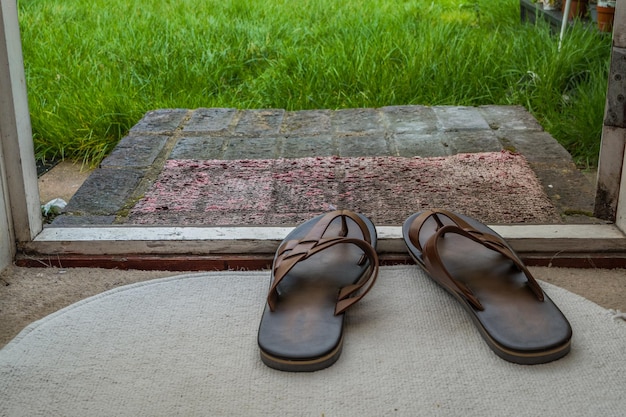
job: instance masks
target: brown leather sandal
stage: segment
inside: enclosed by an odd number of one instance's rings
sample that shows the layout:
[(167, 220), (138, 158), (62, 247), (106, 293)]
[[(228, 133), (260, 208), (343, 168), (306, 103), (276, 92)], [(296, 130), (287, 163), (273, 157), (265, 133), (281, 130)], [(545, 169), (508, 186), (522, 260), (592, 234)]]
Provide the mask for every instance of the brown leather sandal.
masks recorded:
[(455, 297), (470, 314), (481, 335), (493, 351), (505, 360), (521, 364), (536, 364), (549, 362), (565, 356), (570, 350), (572, 332), (569, 322), (558, 308), (546, 295), (521, 260), (503, 238), (487, 226), (469, 217), (443, 210), (430, 210), (410, 216), (403, 225), (403, 237), (412, 258), (428, 273), (430, 277)]
[(343, 344), (344, 312), (358, 301), (372, 288), (378, 274), (378, 258), (375, 250), (376, 242), (376, 229), (372, 222), (364, 216), (345, 210), (329, 213), (312, 219), (294, 229), (283, 241), (277, 250), (272, 271), (272, 282), (258, 332), (258, 341), (262, 360), (267, 366), (284, 371), (316, 371), (330, 366), (339, 358)]

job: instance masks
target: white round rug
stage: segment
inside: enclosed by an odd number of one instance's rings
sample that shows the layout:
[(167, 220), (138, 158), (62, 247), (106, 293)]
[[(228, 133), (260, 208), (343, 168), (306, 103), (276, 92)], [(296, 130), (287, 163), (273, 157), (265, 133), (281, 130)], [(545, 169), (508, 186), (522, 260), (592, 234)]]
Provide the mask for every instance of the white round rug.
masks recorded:
[(542, 282), (542, 286), (570, 320), (574, 333), (571, 352), (566, 358), (544, 365), (526, 366), (507, 363), (491, 352), (457, 302), (414, 266), (382, 267), (379, 280), (368, 296), (348, 312), (344, 349), (339, 361), (328, 369), (312, 373), (286, 373), (267, 368), (260, 360), (255, 338), (269, 283), (269, 272), (215, 272), (184, 275), (121, 287), (82, 301), (32, 324), (0, 351), (0, 415), (7, 416), (427, 416), (489, 415), (498, 416), (623, 416), (626, 409), (626, 322), (614, 320), (607, 310), (570, 292)]

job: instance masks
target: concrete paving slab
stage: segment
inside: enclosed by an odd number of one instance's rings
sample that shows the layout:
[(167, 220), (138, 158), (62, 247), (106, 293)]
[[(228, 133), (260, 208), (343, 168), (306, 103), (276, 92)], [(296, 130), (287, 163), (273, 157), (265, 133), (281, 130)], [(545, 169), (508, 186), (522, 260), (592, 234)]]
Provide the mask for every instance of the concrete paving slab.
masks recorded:
[(305, 110), (301, 111), (286, 112), (283, 122), (280, 133), (289, 137), (294, 136), (305, 136), (328, 135), (331, 133), (331, 117), (333, 112), (329, 110)]
[(154, 163), (167, 141), (168, 137), (163, 135), (144, 135), (134, 134), (125, 137), (120, 141), (116, 147), (101, 163), (100, 167), (149, 167)]
[(211, 132), (213, 133), (226, 132), (237, 112), (236, 109), (226, 108), (202, 108), (194, 111), (189, 120), (184, 126), (182, 130), (185, 132)]
[(395, 134), (432, 134), (437, 132), (437, 116), (432, 107), (422, 106), (389, 106), (380, 109), (384, 115), (389, 130)]

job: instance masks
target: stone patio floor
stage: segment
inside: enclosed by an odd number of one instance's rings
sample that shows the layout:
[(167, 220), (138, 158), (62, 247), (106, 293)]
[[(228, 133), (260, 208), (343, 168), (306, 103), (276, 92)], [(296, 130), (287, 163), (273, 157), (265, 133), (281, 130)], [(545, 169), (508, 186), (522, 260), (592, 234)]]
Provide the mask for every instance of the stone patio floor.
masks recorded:
[(223, 160), (323, 157), (443, 157), (463, 153), (496, 152), (506, 150), (523, 155), (539, 180), (546, 194), (557, 209), (563, 223), (596, 223), (601, 221), (592, 217), (595, 192), (593, 184), (576, 168), (569, 154), (522, 106), (493, 106), (473, 107), (443, 106), (394, 106), (379, 108), (289, 111), (278, 109), (242, 110), (229, 108), (161, 109), (149, 112), (136, 124), (98, 168), (93, 171), (71, 199), (64, 212), (45, 227), (88, 226), (120, 224), (132, 224), (127, 215), (158, 177), (167, 161), (172, 159)]

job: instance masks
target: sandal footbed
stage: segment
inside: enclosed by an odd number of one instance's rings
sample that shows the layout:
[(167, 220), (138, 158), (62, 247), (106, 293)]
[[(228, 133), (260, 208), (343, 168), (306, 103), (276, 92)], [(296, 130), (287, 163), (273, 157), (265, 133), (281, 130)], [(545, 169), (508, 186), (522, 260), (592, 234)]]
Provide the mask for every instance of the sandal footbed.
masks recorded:
[[(509, 361), (524, 364), (545, 363), (559, 358), (569, 353), (572, 331), (569, 323), (563, 314), (550, 298), (544, 293), (544, 301), (539, 301), (528, 287), (526, 275), (513, 266), (512, 261), (478, 243), (459, 235), (447, 234), (439, 241), (438, 249), (444, 263), (451, 276), (469, 287), (484, 307), (482, 311), (475, 308), (464, 297), (444, 286), (461, 304), (469, 314), (481, 335), (496, 354)], [(403, 228), (405, 242), (412, 257), (438, 284), (438, 279), (430, 274), (421, 252), (409, 238), (408, 230), (413, 221), (420, 213), (407, 218)], [(425, 222), (419, 235), (421, 247), (436, 231), (436, 221), (431, 218)], [(474, 219), (454, 213), (477, 230), (495, 235), (495, 231)], [(453, 224), (444, 215), (439, 215), (444, 224)]]
[[(318, 253), (296, 264), (281, 281), (278, 287), (279, 300), (273, 312), (266, 303), (259, 328), (258, 341), (263, 362), (272, 368), (291, 371), (312, 371), (331, 366), (338, 358), (342, 349), (345, 314), (334, 315), (338, 292), (341, 288), (356, 282), (370, 269), (369, 262), (357, 265), (363, 254), (359, 248), (351, 244), (339, 244)], [(299, 225), (283, 241), (302, 239), (323, 216), (319, 216)], [(363, 238), (360, 228), (352, 219), (347, 218), (348, 230), (347, 237)], [(341, 218), (334, 218), (324, 236), (337, 236), (341, 228)], [(376, 229), (372, 222), (363, 215), (358, 215), (367, 225), (372, 240), (371, 244), (374, 248), (376, 244)]]

